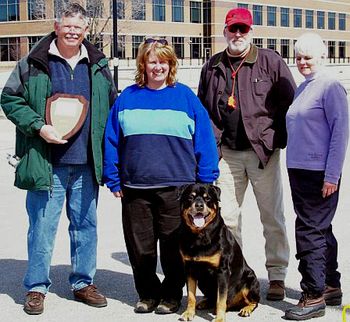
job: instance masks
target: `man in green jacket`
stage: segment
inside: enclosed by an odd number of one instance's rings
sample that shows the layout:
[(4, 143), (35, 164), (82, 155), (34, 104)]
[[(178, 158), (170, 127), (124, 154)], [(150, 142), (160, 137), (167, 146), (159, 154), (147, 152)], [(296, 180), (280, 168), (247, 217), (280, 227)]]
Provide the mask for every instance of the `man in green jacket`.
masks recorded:
[[(117, 95), (105, 56), (84, 38), (88, 28), (88, 22), (85, 11), (79, 4), (70, 4), (61, 14), (54, 25), (54, 31), (42, 39), (31, 51), (29, 55), (20, 60), (6, 83), (1, 96), (1, 105), (6, 115), (16, 126), (16, 156), (20, 159), (16, 169), (15, 185), (19, 188), (27, 190), (26, 207), (29, 218), (28, 242), (28, 265), (24, 281), (24, 285), (28, 291), (23, 310), (29, 314), (41, 314), (44, 309), (44, 300), (51, 284), (49, 273), (55, 237), (63, 205), (65, 199), (67, 216), (70, 222), (69, 231), (71, 246), (71, 256), (72, 272), (69, 277), (75, 299), (95, 307), (103, 307), (107, 305), (106, 299), (97, 289), (93, 283), (96, 267), (97, 233), (96, 226), (96, 210), (99, 186), (102, 176), (102, 141), (104, 129), (109, 110)], [(59, 96), (66, 95), (87, 102), (87, 112), (78, 131), (71, 137), (64, 139), (55, 125), (49, 125), (45, 117), (47, 99), (55, 94)], [(70, 105), (57, 104), (57, 115), (71, 115)]]

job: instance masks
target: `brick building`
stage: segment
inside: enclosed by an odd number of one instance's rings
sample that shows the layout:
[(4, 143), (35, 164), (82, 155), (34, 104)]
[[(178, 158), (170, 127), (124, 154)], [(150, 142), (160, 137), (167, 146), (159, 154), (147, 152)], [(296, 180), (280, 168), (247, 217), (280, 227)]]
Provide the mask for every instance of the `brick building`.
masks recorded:
[[(173, 45), (180, 59), (201, 59), (209, 56), (225, 47), (225, 41), (222, 35), (225, 15), (230, 8), (237, 7), (245, 7), (251, 10), (254, 20), (254, 43), (259, 46), (272, 48), (280, 52), (282, 56), (288, 60), (293, 58), (293, 43), (300, 34), (306, 31), (313, 31), (319, 33), (326, 42), (329, 50), (330, 61), (348, 63), (350, 54), (350, 0), (261, 0), (257, 1), (247, 0), (237, 1), (225, 0), (84, 0), (80, 1), (96, 19), (97, 23), (97, 45), (103, 50), (108, 57), (113, 56), (113, 2), (115, 2), (116, 27), (118, 38), (117, 45), (119, 59), (134, 59), (136, 55), (138, 46), (145, 37), (158, 35), (167, 38)], [(0, 0), (0, 65), (10, 64), (26, 54), (39, 39), (53, 29), (53, 22), (58, 8), (68, 1), (64, 0)]]

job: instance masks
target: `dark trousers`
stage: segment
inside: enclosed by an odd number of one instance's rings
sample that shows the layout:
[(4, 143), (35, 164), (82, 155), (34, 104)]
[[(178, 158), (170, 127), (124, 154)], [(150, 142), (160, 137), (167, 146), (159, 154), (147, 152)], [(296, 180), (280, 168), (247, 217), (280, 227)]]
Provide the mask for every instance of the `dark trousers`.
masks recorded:
[(321, 190), (324, 182), (324, 171), (315, 171), (299, 169), (288, 169), (289, 178), (294, 208), (297, 217), (295, 223), (295, 235), (297, 252), (296, 257), (299, 261), (299, 271), (302, 275), (302, 279), (300, 284), (303, 291), (316, 295), (322, 295), (326, 284), (333, 287), (340, 287), (340, 274), (337, 270), (338, 266), (337, 257), (338, 248), (337, 241), (332, 231), (332, 227), (331, 223), (335, 214), (338, 202), (339, 190), (338, 184), (338, 190), (328, 197), (323, 198)]
[[(161, 299), (168, 300), (170, 299), (181, 300), (182, 296), (182, 289), (185, 283), (185, 278), (183, 265), (179, 250), (179, 230), (181, 221), (180, 210), (180, 205), (176, 186), (167, 188), (145, 189), (135, 189), (127, 188), (123, 189), (122, 208), (122, 217), (124, 236), (129, 257), (133, 271), (135, 286), (141, 300), (142, 299)], [(164, 275), (164, 279), (161, 283), (156, 273), (157, 261), (157, 243), (159, 240), (160, 261)]]

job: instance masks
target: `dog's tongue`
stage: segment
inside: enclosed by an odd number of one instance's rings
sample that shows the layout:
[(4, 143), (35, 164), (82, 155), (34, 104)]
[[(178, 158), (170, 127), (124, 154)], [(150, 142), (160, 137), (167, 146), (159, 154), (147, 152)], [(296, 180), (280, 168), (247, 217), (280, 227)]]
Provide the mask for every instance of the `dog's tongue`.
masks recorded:
[(193, 216), (193, 221), (195, 225), (195, 226), (199, 227), (203, 227), (205, 223), (205, 219), (203, 215), (200, 214), (198, 215)]

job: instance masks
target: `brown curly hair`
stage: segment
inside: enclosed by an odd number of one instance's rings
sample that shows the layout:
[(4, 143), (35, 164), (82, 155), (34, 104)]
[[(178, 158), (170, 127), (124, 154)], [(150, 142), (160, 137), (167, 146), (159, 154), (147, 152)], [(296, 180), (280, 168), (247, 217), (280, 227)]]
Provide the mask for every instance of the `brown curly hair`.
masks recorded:
[(147, 43), (144, 41), (139, 45), (136, 61), (137, 68), (136, 70), (135, 81), (140, 87), (144, 87), (148, 82), (146, 72), (146, 65), (149, 56), (152, 51), (158, 58), (168, 61), (169, 66), (169, 73), (167, 77), (166, 84), (169, 85), (174, 85), (176, 81), (176, 76), (178, 64), (177, 58), (174, 50), (172, 46), (168, 44), (164, 45), (156, 40), (155, 38), (153, 42)]

